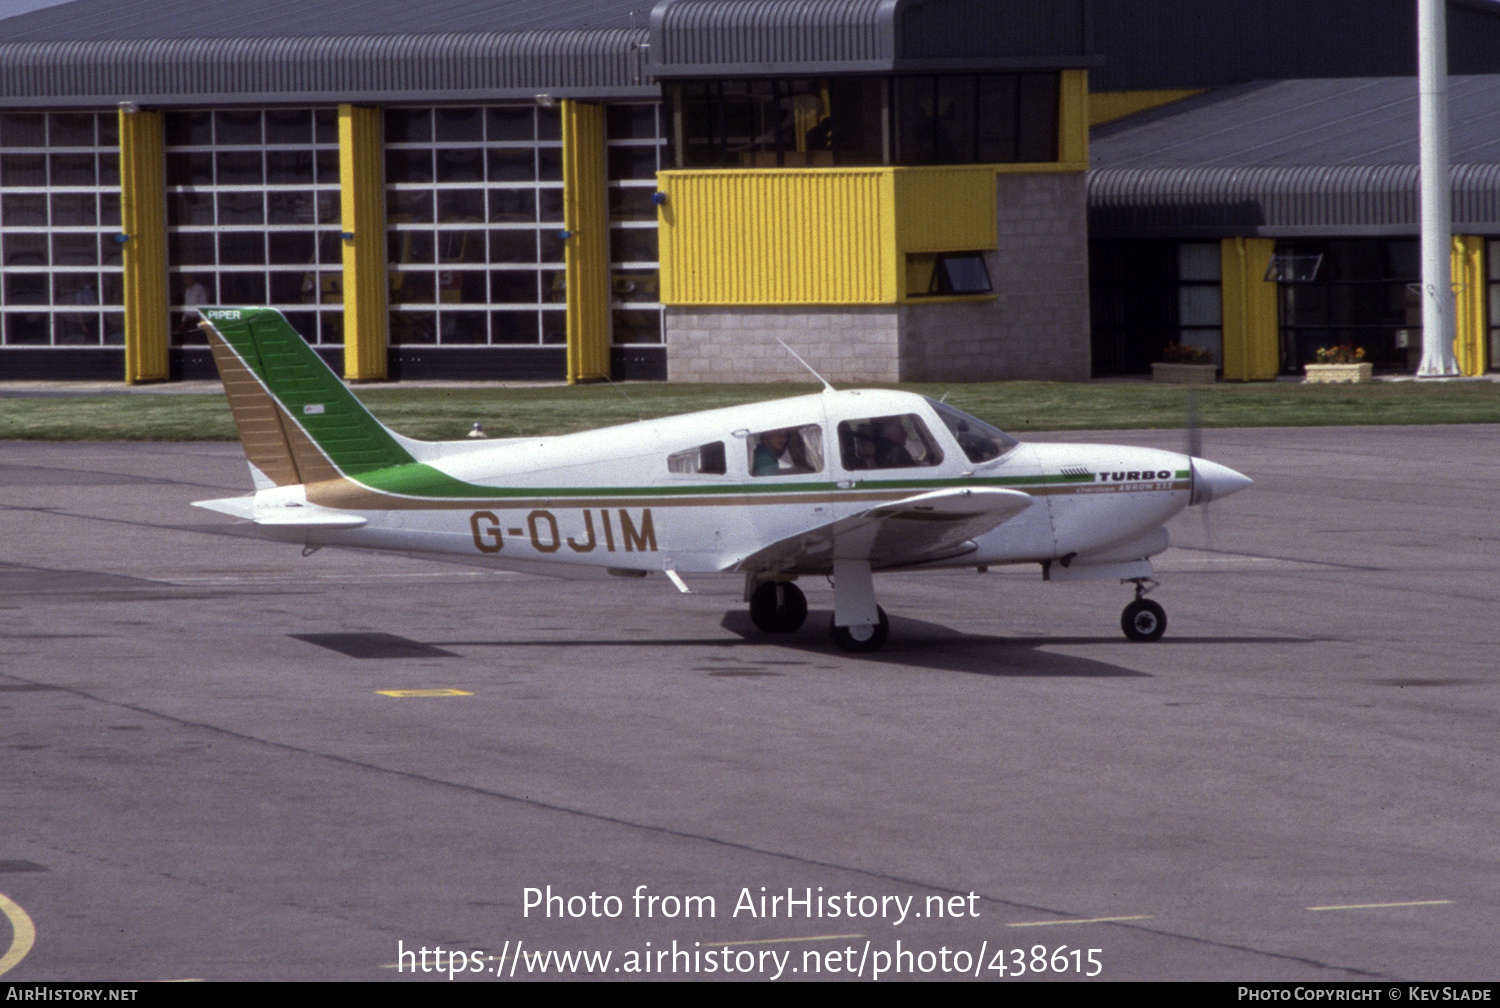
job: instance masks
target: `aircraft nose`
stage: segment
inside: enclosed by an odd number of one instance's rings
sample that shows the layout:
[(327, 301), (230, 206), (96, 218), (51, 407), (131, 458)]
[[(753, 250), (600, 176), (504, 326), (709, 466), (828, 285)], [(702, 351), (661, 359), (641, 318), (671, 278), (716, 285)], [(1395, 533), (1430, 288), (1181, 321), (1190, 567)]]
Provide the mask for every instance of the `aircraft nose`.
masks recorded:
[(1224, 498), (1252, 484), (1253, 480), (1226, 466), (1193, 456), (1191, 460), (1192, 476), (1192, 493), (1190, 504), (1197, 505)]

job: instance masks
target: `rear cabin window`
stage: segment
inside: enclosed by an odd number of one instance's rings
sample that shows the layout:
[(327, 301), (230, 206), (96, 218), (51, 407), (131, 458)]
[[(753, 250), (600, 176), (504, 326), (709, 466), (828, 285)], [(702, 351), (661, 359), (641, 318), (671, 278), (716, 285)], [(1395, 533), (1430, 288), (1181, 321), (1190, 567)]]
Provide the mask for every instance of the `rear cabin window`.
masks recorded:
[(888, 469), (939, 465), (943, 456), (921, 419), (912, 413), (841, 422), (838, 427), (839, 442), (844, 468), (848, 470)]
[(671, 454), (668, 458), (668, 469), (671, 474), (705, 474), (722, 475), (726, 473), (726, 456), (724, 442), (713, 442)]
[(751, 475), (757, 477), (814, 473), (823, 471), (822, 430), (817, 424), (796, 427), (781, 428), (750, 435), (747, 439), (747, 449), (749, 453), (749, 468)]

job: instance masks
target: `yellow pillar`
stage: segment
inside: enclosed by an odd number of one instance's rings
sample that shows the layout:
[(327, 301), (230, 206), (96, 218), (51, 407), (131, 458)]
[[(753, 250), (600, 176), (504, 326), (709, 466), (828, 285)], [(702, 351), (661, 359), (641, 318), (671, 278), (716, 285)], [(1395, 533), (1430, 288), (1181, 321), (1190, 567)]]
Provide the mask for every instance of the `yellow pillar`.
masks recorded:
[(570, 234), (565, 243), (567, 378), (570, 383), (610, 378), (610, 338), (611, 334), (608, 220), (606, 202), (606, 173), (604, 111), (601, 105), (565, 100), (561, 102), (563, 161), (564, 229)]
[(1222, 326), (1223, 370), (1225, 380), (1272, 380), (1279, 372), (1279, 318), (1276, 283), (1264, 279), (1274, 250), (1274, 239), (1230, 238), (1221, 240)]
[(122, 231), (126, 238), (123, 248), (123, 294), (125, 321), (125, 381), (135, 383), (167, 380), (169, 376), (169, 322), (167, 309), (164, 144), (162, 117), (159, 111), (123, 111), (119, 111)]
[(1088, 143), (1089, 120), (1090, 116), (1087, 69), (1061, 70), (1059, 105), (1059, 161), (1080, 166), (1086, 168), (1089, 160)]
[(339, 123), (344, 321), (344, 372), (349, 380), (383, 380), (387, 378), (388, 323), (381, 110), (344, 104), (339, 106)]
[(1455, 235), (1452, 239), (1452, 275), (1456, 299), (1455, 325), (1456, 335), (1454, 348), (1461, 374), (1468, 376), (1484, 375), (1487, 366), (1486, 277), (1484, 266), (1484, 237)]

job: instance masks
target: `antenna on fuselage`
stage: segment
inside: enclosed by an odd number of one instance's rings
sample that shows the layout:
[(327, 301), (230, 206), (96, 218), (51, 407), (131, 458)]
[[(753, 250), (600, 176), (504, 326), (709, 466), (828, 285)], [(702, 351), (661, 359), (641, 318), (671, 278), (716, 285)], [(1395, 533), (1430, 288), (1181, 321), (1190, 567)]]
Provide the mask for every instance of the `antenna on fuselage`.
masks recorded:
[(644, 421), (645, 417), (638, 402), (631, 397), (616, 383), (606, 375), (602, 376), (605, 383), (615, 390), (626, 399), (637, 412), (638, 420)]
[(819, 373), (779, 337), (775, 337), (778, 343), (801, 364), (821, 382), (826, 392), (832, 392), (836, 391), (832, 385)]

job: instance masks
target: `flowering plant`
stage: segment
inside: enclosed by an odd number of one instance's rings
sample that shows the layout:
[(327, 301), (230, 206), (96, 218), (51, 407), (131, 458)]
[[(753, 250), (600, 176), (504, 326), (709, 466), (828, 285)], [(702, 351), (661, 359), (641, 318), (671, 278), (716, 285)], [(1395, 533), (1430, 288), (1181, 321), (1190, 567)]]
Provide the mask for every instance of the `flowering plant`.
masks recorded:
[(1354, 347), (1346, 343), (1331, 347), (1318, 348), (1316, 352), (1316, 359), (1318, 364), (1355, 364), (1362, 363), (1365, 359), (1366, 353), (1363, 347)]
[(1170, 342), (1164, 347), (1161, 354), (1161, 363), (1188, 364), (1213, 364), (1213, 355), (1211, 351), (1201, 347)]

